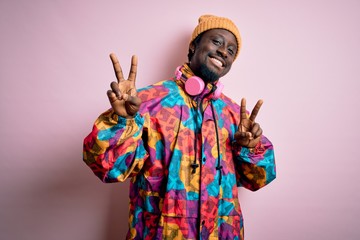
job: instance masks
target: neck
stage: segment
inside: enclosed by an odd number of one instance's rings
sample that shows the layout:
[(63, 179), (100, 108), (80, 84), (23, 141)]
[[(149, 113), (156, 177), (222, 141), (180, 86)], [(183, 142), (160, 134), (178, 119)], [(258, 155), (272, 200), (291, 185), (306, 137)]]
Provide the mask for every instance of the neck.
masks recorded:
[(202, 64), (198, 69), (194, 70), (192, 70), (195, 74), (197, 76), (201, 78), (206, 83), (215, 83), (219, 80), (219, 76), (217, 74), (210, 70), (208, 68), (206, 65)]

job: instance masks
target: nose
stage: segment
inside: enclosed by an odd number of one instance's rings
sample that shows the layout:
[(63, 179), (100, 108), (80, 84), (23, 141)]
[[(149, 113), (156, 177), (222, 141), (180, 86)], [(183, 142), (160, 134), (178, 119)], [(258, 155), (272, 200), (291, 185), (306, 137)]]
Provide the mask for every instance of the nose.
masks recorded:
[(223, 58), (227, 58), (228, 57), (226, 49), (223, 44), (222, 46), (220, 46), (217, 50), (218, 54), (219, 52), (220, 54)]

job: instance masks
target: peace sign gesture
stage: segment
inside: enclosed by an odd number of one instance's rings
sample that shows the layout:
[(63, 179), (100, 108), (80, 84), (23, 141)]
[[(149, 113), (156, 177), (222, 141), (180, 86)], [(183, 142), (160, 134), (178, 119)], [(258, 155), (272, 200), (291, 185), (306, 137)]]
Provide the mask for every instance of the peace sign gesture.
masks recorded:
[(107, 91), (107, 95), (109, 99), (111, 105), (115, 113), (120, 116), (127, 118), (132, 118), (138, 111), (141, 105), (141, 101), (139, 97), (137, 97), (137, 93), (136, 89), (135, 84), (137, 69), (137, 57), (134, 55), (131, 60), (131, 66), (129, 74), (128, 80), (124, 79), (122, 70), (119, 62), (115, 54), (111, 53), (110, 56), (113, 66), (117, 80), (117, 82), (113, 81), (110, 85), (112, 89)]
[(235, 139), (238, 144), (249, 148), (254, 148), (258, 143), (262, 134), (262, 129), (261, 129), (259, 124), (255, 123), (255, 119), (258, 113), (263, 102), (262, 100), (258, 100), (258, 101), (255, 106), (251, 113), (250, 117), (247, 116), (246, 111), (246, 100), (244, 97), (241, 101), (240, 114), (240, 122), (238, 128), (238, 130), (235, 134)]

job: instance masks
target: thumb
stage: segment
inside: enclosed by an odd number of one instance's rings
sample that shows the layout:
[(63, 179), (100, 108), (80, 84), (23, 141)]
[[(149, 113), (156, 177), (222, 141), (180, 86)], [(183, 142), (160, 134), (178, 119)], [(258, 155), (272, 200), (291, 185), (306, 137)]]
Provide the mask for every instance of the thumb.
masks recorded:
[(139, 97), (135, 96), (128, 96), (128, 97), (125, 103), (125, 107), (128, 114), (132, 116), (136, 114), (139, 110), (141, 103), (141, 99)]
[(128, 95), (127, 102), (128, 102), (132, 105), (135, 105), (140, 106), (140, 105), (142, 102), (140, 98), (136, 96)]

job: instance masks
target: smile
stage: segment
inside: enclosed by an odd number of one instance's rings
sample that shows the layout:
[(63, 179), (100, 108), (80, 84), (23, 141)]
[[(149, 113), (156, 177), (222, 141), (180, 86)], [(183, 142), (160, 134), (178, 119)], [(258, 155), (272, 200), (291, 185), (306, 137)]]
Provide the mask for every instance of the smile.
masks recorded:
[(219, 60), (215, 58), (210, 57), (211, 62), (215, 65), (222, 68), (223, 67), (223, 63)]

